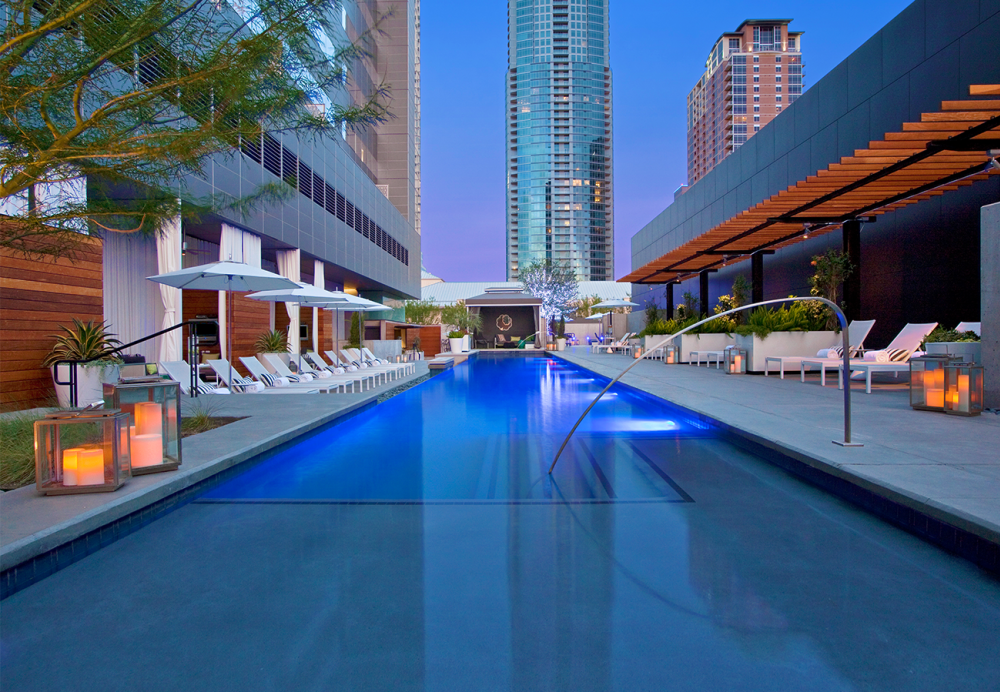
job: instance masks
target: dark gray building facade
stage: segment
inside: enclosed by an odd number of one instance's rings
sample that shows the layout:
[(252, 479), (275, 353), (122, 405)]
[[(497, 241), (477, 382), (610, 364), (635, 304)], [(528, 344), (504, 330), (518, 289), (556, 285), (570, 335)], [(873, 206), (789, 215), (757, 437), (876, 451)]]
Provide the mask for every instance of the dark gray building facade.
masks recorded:
[[(970, 84), (1000, 84), (1000, 64), (994, 42), (1000, 31), (1000, 0), (917, 0), (722, 162), (631, 238), (633, 271), (695, 238), (751, 207), (891, 132), (900, 130), (904, 122), (919, 122), (922, 113), (940, 110), (942, 101), (968, 99)], [(905, 322), (939, 322), (951, 327), (960, 320), (980, 320), (979, 261), (980, 207), (1000, 200), (1000, 175), (880, 216), (861, 230), (861, 316), (878, 320), (870, 338), (874, 346), (887, 342)], [(841, 233), (834, 232), (780, 249), (764, 259), (764, 298), (807, 294), (811, 257), (841, 245)], [(730, 290), (736, 274), (751, 275), (749, 260), (727, 265), (709, 276), (709, 307)], [(633, 284), (633, 301), (643, 304), (651, 300), (664, 307), (666, 290), (663, 285)], [(674, 303), (685, 292), (700, 294), (697, 276), (673, 287)]]

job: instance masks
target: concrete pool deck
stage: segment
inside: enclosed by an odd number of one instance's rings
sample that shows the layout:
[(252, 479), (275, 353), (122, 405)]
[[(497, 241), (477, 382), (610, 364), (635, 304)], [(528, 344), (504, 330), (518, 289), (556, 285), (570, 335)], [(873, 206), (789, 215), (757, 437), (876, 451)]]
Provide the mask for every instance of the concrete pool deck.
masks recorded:
[[(852, 383), (852, 439), (865, 445), (859, 448), (845, 448), (831, 443), (843, 439), (843, 394), (834, 378), (821, 388), (817, 372), (801, 384), (797, 373), (782, 380), (775, 376), (731, 376), (714, 368), (672, 365), (647, 360), (637, 365), (622, 379), (623, 383), (662, 398), (715, 421), (737, 434), (877, 495), (975, 535), (995, 545), (1000, 545), (1000, 416), (990, 413), (968, 418), (910, 409), (907, 378), (894, 379), (891, 375), (877, 378), (871, 394), (865, 394), (863, 381)], [(611, 354), (590, 354), (587, 349), (578, 347), (554, 355), (608, 377), (616, 377), (631, 361), (630, 357)]]
[[(428, 373), (426, 361), (417, 361), (415, 373), (358, 393), (204, 396), (200, 398), (216, 408), (215, 416), (246, 417), (222, 427), (183, 439), (183, 465), (176, 471), (134, 477), (117, 492), (48, 497), (39, 495), (33, 485), (0, 494), (0, 570), (4, 573), (39, 556), (67, 545), (130, 515), (134, 515), (211, 477), (337, 419), (362, 410), (376, 403), (379, 397)], [(191, 399), (184, 397), (183, 406), (188, 406)]]

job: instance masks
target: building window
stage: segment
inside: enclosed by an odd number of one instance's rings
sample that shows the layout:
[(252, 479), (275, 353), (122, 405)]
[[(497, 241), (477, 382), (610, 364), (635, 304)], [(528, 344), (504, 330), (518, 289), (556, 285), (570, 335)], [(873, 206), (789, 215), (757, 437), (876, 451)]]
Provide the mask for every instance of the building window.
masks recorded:
[(740, 39), (736, 38), (729, 38), (729, 50), (732, 52), (739, 52), (740, 48)]
[(755, 63), (759, 63), (759, 56), (754, 55), (754, 61)]
[(754, 83), (759, 83), (759, 75), (754, 75), (753, 79)]
[(754, 85), (753, 89), (754, 93), (759, 93), (760, 88), (759, 85)]
[(792, 50), (792, 51), (796, 50), (796, 38), (791, 36), (789, 36), (787, 40), (788, 46), (788, 50)]
[(780, 74), (782, 70), (782, 69), (781, 65), (776, 65), (775, 68), (775, 72), (778, 74)]
[(776, 93), (779, 93), (779, 95), (782, 91), (782, 86), (780, 85), (776, 85), (775, 87)]
[(760, 130), (760, 126), (759, 124), (755, 124), (754, 127), (754, 132), (758, 132)]
[(759, 113), (760, 111), (760, 106), (758, 105), (754, 105), (753, 109), (755, 113)]
[(759, 65), (754, 65), (753, 69), (754, 73), (759, 73), (760, 69)]
[[(775, 62), (780, 64), (782, 62), (782, 58), (779, 54), (779, 56), (775, 56)], [(780, 70), (780, 68), (778, 68), (776, 69)]]
[(759, 103), (760, 99), (760, 96), (758, 95), (754, 95), (753, 99), (754, 103)]

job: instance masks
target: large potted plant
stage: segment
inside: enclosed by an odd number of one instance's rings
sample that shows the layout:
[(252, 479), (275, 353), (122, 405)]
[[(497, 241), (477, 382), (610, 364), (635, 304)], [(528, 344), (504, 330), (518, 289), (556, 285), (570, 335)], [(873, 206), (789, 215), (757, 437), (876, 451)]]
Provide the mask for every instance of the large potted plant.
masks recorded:
[(773, 308), (762, 306), (752, 310), (745, 325), (735, 326), (735, 346), (747, 350), (747, 371), (761, 372), (766, 369), (766, 357), (809, 356), (837, 344), (837, 332), (826, 328), (831, 311), (820, 303), (811, 301), (805, 302), (800, 301)]
[(77, 392), (77, 402), (79, 406), (85, 406), (93, 402), (103, 400), (102, 383), (118, 381), (118, 367), (122, 361), (109, 353), (122, 344), (113, 334), (109, 333), (105, 322), (90, 321), (85, 324), (74, 317), (72, 328), (62, 325), (63, 334), (53, 335), (55, 343), (42, 365), (51, 369), (58, 403), (62, 409), (70, 406), (70, 386), (56, 383), (56, 379), (69, 381), (69, 365), (55, 365), (60, 361), (89, 361), (76, 366)]
[(456, 354), (461, 353), (464, 343), (465, 333), (459, 330), (449, 331), (448, 336), (451, 354)]
[(565, 327), (565, 317), (561, 315), (557, 325), (556, 334), (557, 351), (564, 351), (566, 346)]
[(974, 331), (960, 332), (954, 329), (947, 329), (939, 327), (930, 333), (926, 338), (921, 348), (929, 354), (947, 354), (960, 356), (964, 362), (982, 363), (981, 337)]
[(287, 335), (284, 331), (278, 330), (270, 330), (260, 334), (254, 344), (254, 352), (257, 354), (278, 354), (285, 361), (286, 365), (289, 364), (289, 347)]

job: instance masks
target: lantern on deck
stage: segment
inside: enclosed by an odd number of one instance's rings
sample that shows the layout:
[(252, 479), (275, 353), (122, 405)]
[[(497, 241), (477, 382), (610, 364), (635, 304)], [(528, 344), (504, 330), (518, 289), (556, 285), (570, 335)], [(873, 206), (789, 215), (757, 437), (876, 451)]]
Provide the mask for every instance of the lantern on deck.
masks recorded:
[(941, 412), (945, 410), (945, 366), (958, 357), (942, 354), (910, 359), (910, 406), (915, 409)]
[(944, 368), (945, 394), (944, 409), (945, 413), (953, 415), (975, 416), (981, 414), (983, 407), (983, 366), (967, 363), (949, 363)]
[(746, 362), (747, 360), (747, 350), (736, 347), (729, 347), (724, 352), (724, 369), (727, 374), (746, 374), (747, 370)]
[(130, 477), (130, 450), (127, 432), (130, 415), (117, 410), (100, 410), (57, 411), (34, 423), (34, 437), (36, 469), (36, 487), (40, 493), (48, 495), (115, 491)]
[(640, 346), (636, 345), (634, 349), (634, 353), (633, 355), (634, 359), (638, 359), (641, 358), (643, 352), (643, 348)]
[(663, 347), (664, 351), (664, 364), (679, 364), (679, 348), (672, 343)]
[(132, 417), (130, 423), (121, 434), (130, 440), (132, 475), (140, 475), (177, 469), (181, 463), (181, 437), (180, 392), (179, 383), (159, 378), (135, 378), (104, 386), (105, 407), (119, 409)]

